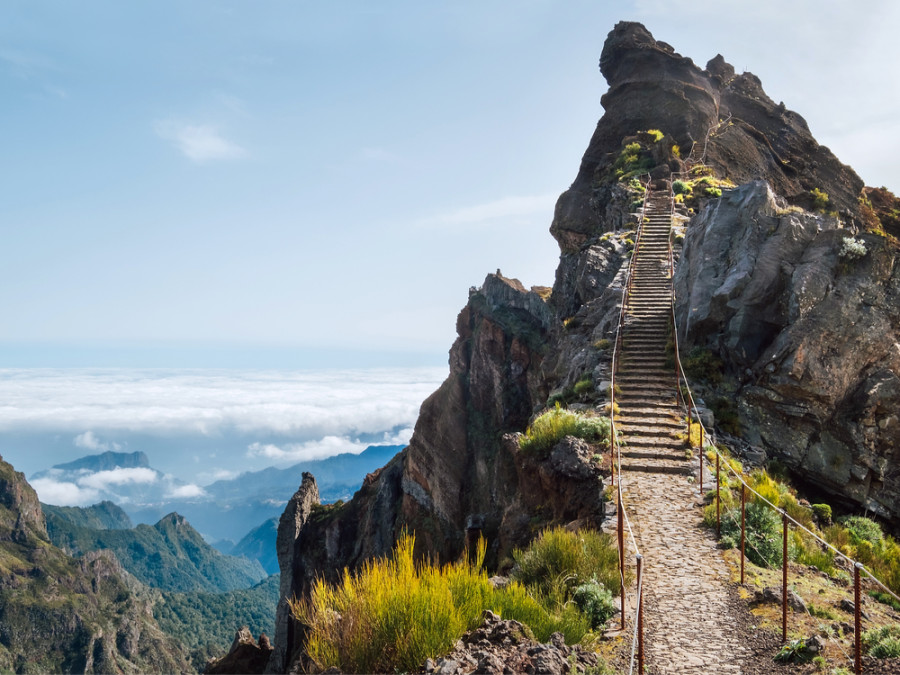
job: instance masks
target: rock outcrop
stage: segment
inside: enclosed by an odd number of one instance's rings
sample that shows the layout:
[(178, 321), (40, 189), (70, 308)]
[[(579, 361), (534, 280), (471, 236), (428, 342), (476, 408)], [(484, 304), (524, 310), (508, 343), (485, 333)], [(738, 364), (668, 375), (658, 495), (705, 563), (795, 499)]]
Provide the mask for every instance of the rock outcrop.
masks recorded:
[(254, 639), (247, 626), (242, 626), (237, 632), (228, 653), (223, 657), (211, 660), (203, 672), (208, 675), (221, 675), (230, 674), (241, 675), (251, 673), (262, 673), (269, 661), (273, 648), (265, 634), (261, 634), (258, 643)]
[(472, 673), (500, 675), (504, 673), (539, 673), (543, 675), (559, 675), (592, 672), (598, 668), (599, 660), (596, 654), (578, 646), (570, 647), (566, 645), (562, 634), (554, 632), (549, 643), (541, 644), (529, 637), (527, 629), (517, 621), (502, 620), (491, 611), (484, 611), (482, 625), (462, 637), (448, 656), (435, 660), (428, 659), (424, 667), (424, 673), (438, 675), (467, 675)]
[[(810, 191), (817, 188), (828, 194), (832, 205), (848, 223), (861, 221), (858, 200), (863, 183), (853, 170), (839, 162), (829, 149), (815, 142), (803, 117), (768, 98), (758, 78), (750, 73), (736, 74), (734, 68), (717, 55), (702, 70), (689, 58), (678, 55), (670, 45), (657, 41), (640, 23), (621, 22), (610, 32), (601, 54), (600, 68), (610, 87), (601, 100), (606, 111), (597, 126), (572, 186), (558, 198), (551, 231), (565, 253), (574, 253), (596, 233), (621, 227), (621, 221), (607, 214), (612, 189), (605, 179), (625, 140), (649, 129), (658, 129), (680, 148), (681, 157), (707, 161), (721, 175), (739, 183), (760, 179), (765, 180), (789, 202), (811, 207)], [(652, 176), (668, 178), (670, 171), (680, 171), (685, 167), (677, 157), (658, 155), (656, 165), (648, 169)]]
[(269, 671), (284, 672), (294, 661), (302, 630), (290, 617), (284, 600), (306, 595), (317, 576), (335, 580), (345, 567), (353, 568), (373, 556), (387, 555), (404, 528), (415, 533), (417, 551), (437, 561), (455, 560), (479, 534), (487, 538), (489, 564), (495, 565), (508, 556), (514, 547), (526, 545), (540, 524), (578, 521), (598, 527), (603, 518), (602, 473), (593, 456), (596, 449), (568, 438), (544, 458), (520, 452), (517, 433), (524, 430), (535, 412), (544, 406), (553, 385), (541, 368), (558, 323), (555, 314), (537, 292), (527, 290), (516, 280), (490, 274), (480, 289), (474, 289), (457, 322), (458, 337), (450, 353), (450, 377), (423, 404), (410, 445), (383, 468), (368, 476), (352, 501), (335, 506), (309, 506), (317, 501), (312, 478), (307, 478), (285, 512), (279, 527), (278, 546), (283, 591)]
[(688, 229), (682, 260), (675, 276), (680, 333), (686, 350), (696, 345), (711, 349), (722, 358), (732, 377), (745, 439), (792, 469), (804, 481), (900, 524), (900, 479), (898, 447), (900, 440), (900, 295), (900, 266), (895, 265), (897, 249), (881, 235), (848, 231), (837, 216), (790, 209), (768, 183), (757, 181), (741, 186), (710, 205), (695, 218)]

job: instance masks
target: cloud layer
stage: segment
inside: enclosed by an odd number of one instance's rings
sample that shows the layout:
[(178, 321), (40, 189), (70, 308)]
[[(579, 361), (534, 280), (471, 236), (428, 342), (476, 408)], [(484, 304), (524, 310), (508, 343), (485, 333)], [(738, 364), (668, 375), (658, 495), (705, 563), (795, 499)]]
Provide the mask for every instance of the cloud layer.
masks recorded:
[(103, 441), (96, 431), (125, 432), (195, 434), (215, 436), (237, 432), (253, 436), (289, 436), (301, 443), (332, 437), (354, 438), (413, 426), (421, 403), (447, 375), (441, 368), (414, 368), (341, 371), (203, 371), (39, 369), (0, 369), (0, 432), (56, 431), (77, 434), (76, 446), (92, 450), (114, 449), (114, 443)]

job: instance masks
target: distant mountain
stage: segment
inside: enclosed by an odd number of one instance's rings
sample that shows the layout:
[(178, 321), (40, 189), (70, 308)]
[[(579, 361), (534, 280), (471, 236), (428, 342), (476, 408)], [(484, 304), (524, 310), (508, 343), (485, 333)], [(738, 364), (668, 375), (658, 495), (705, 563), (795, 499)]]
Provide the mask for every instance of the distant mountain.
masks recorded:
[(107, 530), (130, 529), (134, 527), (133, 523), (125, 511), (111, 501), (103, 501), (97, 504), (87, 507), (69, 507), (41, 504), (43, 511), (48, 517), (52, 514), (77, 526), (100, 530)]
[[(153, 469), (144, 453), (121, 453), (109, 452), (88, 456), (35, 473), (31, 478), (40, 493), (47, 487), (48, 494), (58, 493), (61, 486), (68, 492), (90, 490), (91, 496), (118, 504), (135, 523), (154, 524), (172, 511), (181, 514), (209, 541), (225, 540), (238, 541), (262, 523), (281, 514), (287, 502), (300, 485), (303, 471), (310, 471), (317, 477), (322, 501), (326, 503), (348, 499), (359, 489), (365, 476), (384, 465), (405, 446), (371, 446), (359, 454), (345, 453), (324, 459), (304, 462), (282, 469), (272, 467), (242, 474), (234, 479), (218, 481), (202, 489)], [(260, 561), (274, 554), (262, 551)], [(74, 523), (96, 528), (96, 523)]]
[[(101, 454), (87, 456), (34, 473), (29, 480), (41, 495), (67, 494), (78, 494), (97, 502), (110, 501), (120, 505), (130, 513), (146, 504), (156, 504), (181, 503), (204, 498), (202, 489), (152, 468), (144, 452), (122, 453), (108, 451)], [(151, 522), (155, 522), (163, 515), (178, 508), (168, 508)], [(53, 499), (44, 498), (48, 503)]]
[[(108, 451), (101, 454), (82, 457), (71, 462), (53, 466), (52, 468), (64, 471), (83, 471), (96, 472), (113, 470), (117, 468), (150, 468), (149, 459), (144, 452), (123, 453)], [(40, 478), (45, 472), (41, 472), (32, 478)]]
[[(68, 516), (79, 511), (76, 507), (71, 507), (60, 514), (55, 509), (47, 510), (47, 529), (51, 540), (55, 545), (76, 556), (103, 549), (112, 550), (124, 568), (140, 581), (152, 587), (172, 591), (196, 591), (221, 592), (247, 588), (267, 577), (259, 561), (223, 555), (205, 542), (201, 535), (178, 513), (169, 513), (153, 526), (142, 524), (132, 529), (96, 529), (75, 524)], [(90, 516), (77, 516), (74, 520), (86, 521)]]
[(195, 527), (211, 540), (229, 539), (237, 542), (250, 531), (269, 519), (279, 517), (288, 501), (300, 485), (304, 470), (316, 475), (323, 503), (349, 499), (360, 487), (365, 476), (383, 466), (405, 446), (371, 446), (359, 454), (345, 453), (324, 459), (304, 462), (282, 469), (272, 467), (253, 472), (246, 472), (233, 479), (218, 481), (204, 488), (204, 496), (189, 500), (166, 500), (156, 503), (122, 504), (136, 522), (154, 522), (170, 511), (176, 510), (186, 516)]
[(0, 672), (188, 672), (190, 667), (181, 645), (161, 631), (153, 617), (148, 592), (123, 571), (115, 557), (106, 552), (92, 552), (75, 561), (50, 543), (44, 524), (44, 515), (35, 492), (22, 475), (0, 457), (0, 618)]
[(251, 531), (229, 551), (229, 555), (242, 556), (259, 561), (267, 573), (274, 574), (279, 573), (279, 568), (276, 550), (276, 541), (279, 518), (273, 517)]

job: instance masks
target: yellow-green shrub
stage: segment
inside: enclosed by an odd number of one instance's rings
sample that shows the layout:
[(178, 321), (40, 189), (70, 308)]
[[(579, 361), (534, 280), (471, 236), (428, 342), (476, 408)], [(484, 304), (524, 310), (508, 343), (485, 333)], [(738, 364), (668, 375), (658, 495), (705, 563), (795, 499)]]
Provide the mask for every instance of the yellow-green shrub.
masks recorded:
[[(290, 602), (294, 617), (309, 628), (307, 652), (318, 670), (335, 666), (346, 672), (390, 673), (416, 671), (425, 660), (448, 652), (459, 637), (479, 624), (484, 610), (490, 609), (506, 619), (515, 619), (526, 625), (539, 641), (547, 641), (553, 632), (561, 631), (569, 644), (583, 640), (591, 631), (591, 621), (569, 599), (567, 589), (551, 584), (546, 592), (539, 577), (532, 588), (515, 579), (503, 588), (494, 589), (482, 567), (485, 551), (483, 539), (479, 545), (473, 562), (465, 555), (460, 561), (439, 567), (427, 561), (414, 561), (414, 535), (403, 534), (398, 541), (392, 557), (370, 560), (354, 573), (346, 571), (338, 584), (332, 585), (320, 579), (315, 581), (309, 599)], [(585, 556), (593, 556), (593, 565), (606, 564), (616, 559), (615, 547), (606, 536), (591, 532), (567, 533), (571, 541), (599, 541), (612, 550), (590, 544), (583, 545)], [(608, 572), (597, 571), (596, 578), (609, 578)]]

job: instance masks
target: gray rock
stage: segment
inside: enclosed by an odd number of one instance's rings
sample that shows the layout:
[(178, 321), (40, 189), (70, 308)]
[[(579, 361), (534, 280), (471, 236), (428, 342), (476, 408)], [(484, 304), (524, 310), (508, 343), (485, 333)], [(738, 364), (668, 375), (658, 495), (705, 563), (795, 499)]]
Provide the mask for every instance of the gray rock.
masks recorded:
[[(774, 604), (782, 605), (782, 592), (780, 587), (768, 587), (761, 591), (756, 591), (753, 601), (757, 603)], [(806, 604), (793, 590), (788, 589), (788, 604), (792, 611), (804, 613), (808, 612)]]

